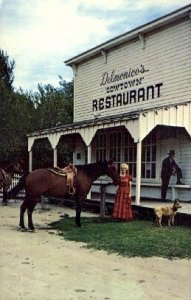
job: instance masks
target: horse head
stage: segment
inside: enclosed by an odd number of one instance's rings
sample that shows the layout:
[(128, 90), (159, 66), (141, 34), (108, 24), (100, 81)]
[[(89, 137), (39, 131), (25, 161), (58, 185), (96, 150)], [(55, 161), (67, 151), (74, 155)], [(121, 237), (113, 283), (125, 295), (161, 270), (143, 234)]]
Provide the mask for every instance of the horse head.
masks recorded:
[(108, 160), (110, 161), (104, 161), (103, 163), (104, 169), (104, 173), (108, 176), (113, 180), (114, 185), (118, 185), (119, 183), (120, 177), (118, 172), (114, 164), (114, 161), (112, 160)]
[(23, 171), (24, 161), (21, 159), (16, 159), (14, 162), (13, 168), (15, 173), (20, 173), (18, 174), (23, 173)]
[(2, 188), (4, 184), (5, 176), (6, 176), (4, 170), (2, 169), (0, 169), (0, 190)]

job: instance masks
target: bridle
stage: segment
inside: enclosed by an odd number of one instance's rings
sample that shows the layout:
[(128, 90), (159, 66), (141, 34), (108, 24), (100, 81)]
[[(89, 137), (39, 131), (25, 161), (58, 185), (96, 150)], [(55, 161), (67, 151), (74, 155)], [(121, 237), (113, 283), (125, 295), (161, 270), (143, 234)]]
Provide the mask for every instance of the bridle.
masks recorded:
[[(113, 170), (117, 171), (116, 170), (116, 168), (114, 163), (113, 162), (110, 164), (108, 164), (108, 168), (113, 174)], [(116, 177), (116, 174), (114, 177), (116, 178), (112, 178), (114, 183), (114, 185), (116, 181), (116, 185), (119, 179), (119, 173)]]

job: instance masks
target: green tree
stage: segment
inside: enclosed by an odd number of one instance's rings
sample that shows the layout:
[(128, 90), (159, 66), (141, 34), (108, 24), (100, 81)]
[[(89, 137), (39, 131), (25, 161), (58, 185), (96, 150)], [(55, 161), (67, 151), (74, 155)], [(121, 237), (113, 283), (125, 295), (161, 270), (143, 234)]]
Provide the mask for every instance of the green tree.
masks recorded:
[(60, 83), (61, 87), (59, 88), (54, 88), (51, 84), (45, 85), (38, 85), (38, 92), (34, 94), (33, 98), (36, 106), (36, 112), (38, 116), (38, 125), (39, 129), (54, 127), (60, 125), (72, 123), (73, 119), (73, 82), (68, 83), (62, 80)]
[[(66, 124), (71, 124), (73, 120), (73, 81), (67, 82), (60, 77), (60, 87), (56, 88), (49, 84), (47, 85), (38, 85), (38, 92), (33, 95), (33, 100), (35, 104), (36, 108), (36, 120), (37, 130), (59, 126)], [(52, 165), (53, 154), (49, 144), (47, 141), (40, 140), (36, 142), (33, 150), (34, 166), (37, 167), (46, 167)], [(72, 154), (66, 146), (64, 148), (61, 144), (58, 148), (60, 158), (58, 164), (63, 165), (63, 160), (65, 162), (71, 160)]]
[(0, 50), (0, 114), (0, 166), (7, 163), (11, 162), (15, 157), (20, 156), (24, 157), (28, 155), (27, 146), (27, 138), (26, 134), (34, 130), (36, 125), (35, 118), (35, 106), (31, 99), (31, 94), (27, 93), (24, 93), (22, 89), (15, 91), (13, 87), (14, 74), (14, 70), (15, 62), (10, 60), (8, 55), (2, 50)]
[(63, 112), (62, 119), (63, 124), (68, 124), (73, 122), (73, 109), (74, 91), (74, 81), (66, 82), (60, 75), (59, 77), (60, 81), (59, 82), (61, 89), (60, 88), (61, 93), (63, 93), (65, 101), (64, 102), (64, 111), (60, 112), (62, 113)]
[(9, 90), (9, 91), (13, 89), (12, 86), (12, 85), (14, 78), (13, 69), (14, 71), (15, 62), (14, 60), (12, 61), (9, 60), (9, 55), (8, 57), (7, 53), (2, 50), (0, 50), (0, 86), (2, 90), (2, 85)]
[(28, 153), (27, 146), (27, 133), (33, 131), (34, 129), (35, 108), (33, 103), (30, 98), (30, 95), (25, 93), (21, 90), (15, 92), (6, 92), (1, 100), (0, 121), (0, 161), (4, 161), (9, 162), (15, 158), (19, 156), (26, 157)]
[[(26, 161), (28, 161), (27, 134), (33, 131), (71, 123), (73, 119), (73, 82), (67, 82), (60, 77), (60, 86), (56, 88), (49, 84), (47, 85), (38, 84), (38, 92), (34, 93), (30, 92), (25, 92), (21, 89), (15, 91), (13, 87), (15, 61), (10, 61), (8, 54), (1, 50), (0, 51), (0, 131), (0, 166), (2, 166), (2, 162), (10, 162), (17, 156), (26, 157)], [(40, 147), (38, 150), (42, 152), (42, 149), (46, 148), (48, 154), (50, 151), (50, 146), (38, 146), (37, 142), (37, 148)], [(46, 164), (50, 161), (47, 153)]]

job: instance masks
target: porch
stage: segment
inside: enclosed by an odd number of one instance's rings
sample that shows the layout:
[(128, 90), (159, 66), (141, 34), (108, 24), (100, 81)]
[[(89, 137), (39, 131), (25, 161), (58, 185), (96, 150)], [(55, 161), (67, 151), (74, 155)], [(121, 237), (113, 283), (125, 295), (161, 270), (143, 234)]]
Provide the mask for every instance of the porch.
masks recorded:
[[(173, 204), (173, 201), (171, 200), (167, 200), (167, 202), (164, 202), (160, 200), (154, 199), (146, 200), (145, 198), (141, 198), (140, 205), (138, 205), (138, 207), (142, 207), (149, 208), (153, 209), (160, 206), (168, 206)], [(189, 202), (183, 202), (180, 200), (182, 207), (183, 208), (179, 209), (179, 212), (191, 215), (191, 201)], [(99, 195), (92, 193), (92, 195), (91, 200), (86, 200), (93, 203), (97, 203), (97, 206), (103, 207), (105, 205), (101, 203), (102, 199)], [(114, 203), (115, 197), (115, 195), (110, 196), (106, 195), (105, 202), (106, 212), (107, 210), (107, 206), (111, 207), (112, 208)], [(135, 199), (132, 200), (132, 205), (137, 207)]]
[[(136, 204), (139, 205), (142, 198), (148, 197), (156, 199), (160, 199), (160, 176), (162, 160), (167, 156), (169, 149), (176, 149), (176, 161), (183, 172), (183, 181), (186, 186), (177, 186), (175, 177), (171, 179), (169, 187), (168, 199), (180, 198), (180, 200), (187, 201), (191, 201), (191, 153), (191, 133), (190, 121), (191, 101), (186, 102), (174, 104), (167, 107), (155, 107), (144, 111), (140, 110), (111, 117), (97, 118), (94, 120), (88, 120), (58, 127), (35, 132), (28, 135), (29, 167), (30, 171), (41, 166), (33, 166), (33, 156), (35, 159), (35, 145), (36, 141), (45, 139), (49, 145), (51, 165), (56, 166), (62, 166), (60, 159), (61, 155), (59, 150), (61, 145), (68, 145), (72, 153), (74, 165), (82, 165), (105, 159), (113, 158), (118, 169), (122, 161), (129, 165), (129, 172), (134, 178), (132, 191), (132, 195), (136, 197)], [(115, 188), (109, 185), (108, 189), (110, 193), (115, 195)], [(92, 192), (100, 187), (96, 187)]]
[[(135, 199), (132, 200), (132, 205), (134, 216), (137, 219), (142, 219), (149, 220), (153, 222), (155, 221), (154, 210), (154, 208), (161, 206), (172, 206), (173, 202), (173, 201), (169, 200), (165, 203), (159, 200), (154, 199), (154, 200), (141, 199), (140, 204), (141, 205), (137, 205)], [(86, 200), (84, 204), (85, 208), (85, 209), (92, 210), (92, 209), (97, 212), (98, 212), (101, 218), (105, 218), (107, 215), (111, 215), (112, 213), (115, 196), (106, 196), (105, 200), (102, 195), (101, 198), (96, 195), (92, 194), (92, 196), (91, 200)], [(191, 201), (189, 202), (180, 202), (182, 206), (183, 207), (179, 209), (176, 215), (175, 222), (175, 224), (183, 225), (187, 226), (191, 226)]]

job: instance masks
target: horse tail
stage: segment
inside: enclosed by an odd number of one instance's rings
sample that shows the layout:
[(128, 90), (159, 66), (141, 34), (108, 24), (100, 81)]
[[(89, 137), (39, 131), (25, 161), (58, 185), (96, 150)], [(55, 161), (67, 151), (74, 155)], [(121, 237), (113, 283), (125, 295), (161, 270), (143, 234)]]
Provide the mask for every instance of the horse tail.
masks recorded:
[(29, 174), (29, 171), (28, 173), (24, 173), (16, 185), (17, 186), (15, 186), (7, 193), (7, 197), (8, 199), (12, 198), (14, 199), (21, 190), (25, 188), (26, 183), (26, 179)]

